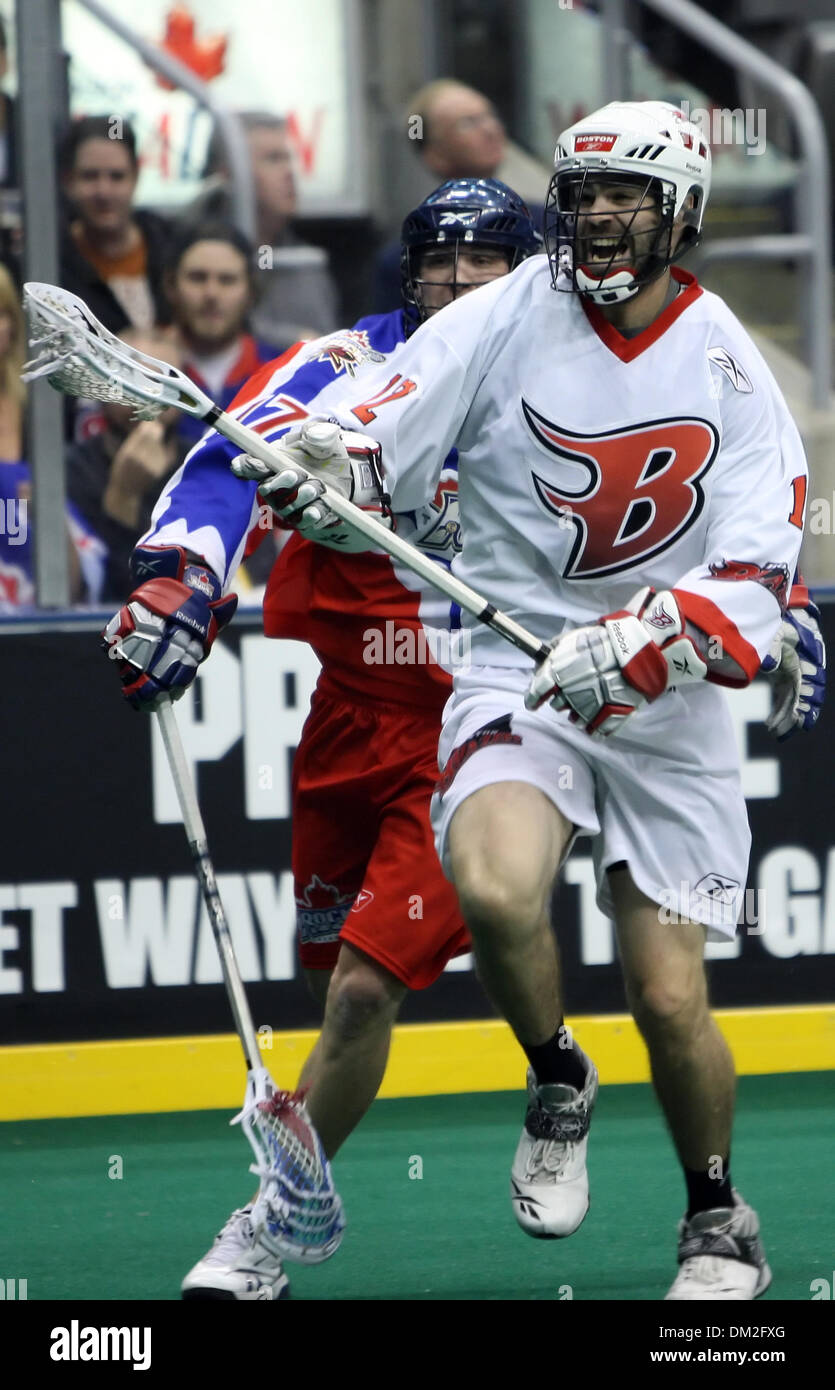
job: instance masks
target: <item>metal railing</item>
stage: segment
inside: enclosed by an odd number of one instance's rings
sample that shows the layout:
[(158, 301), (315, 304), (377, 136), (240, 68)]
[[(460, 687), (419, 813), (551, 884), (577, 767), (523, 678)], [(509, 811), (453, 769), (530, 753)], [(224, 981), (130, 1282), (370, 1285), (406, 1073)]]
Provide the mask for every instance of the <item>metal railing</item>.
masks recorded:
[[(55, 143), (63, 113), (59, 108), (61, 93), (58, 78), (58, 0), (17, 0), (16, 20), (18, 75), (19, 160), (24, 226), (23, 257), (24, 279), (56, 282), (59, 272), (59, 244), (57, 182)], [(60, 397), (44, 383), (35, 383), (28, 393), (26, 447), (32, 469), (37, 520), (33, 538), (35, 583), (38, 603), (43, 607), (65, 607), (69, 599), (68, 542), (65, 503), (63, 406)]]
[[(802, 82), (749, 42), (689, 0), (636, 0), (686, 33), (737, 70), (757, 82), (783, 106), (792, 123), (798, 141), (800, 170), (795, 192), (795, 233), (709, 241), (700, 252), (702, 263), (720, 260), (794, 260), (807, 267), (798, 296), (807, 361), (811, 373), (813, 406), (826, 410), (832, 403), (832, 322), (830, 168), (826, 134), (817, 104)], [(625, 0), (600, 0), (605, 100), (629, 100), (631, 95), (629, 52), (632, 40), (625, 23)]]

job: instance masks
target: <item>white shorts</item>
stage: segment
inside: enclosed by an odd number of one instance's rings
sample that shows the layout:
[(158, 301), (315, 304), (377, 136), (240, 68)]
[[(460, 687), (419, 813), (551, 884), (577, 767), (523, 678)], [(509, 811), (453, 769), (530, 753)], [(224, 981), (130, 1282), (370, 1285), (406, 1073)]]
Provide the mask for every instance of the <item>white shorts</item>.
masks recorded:
[(530, 673), (519, 668), (476, 668), (458, 674), (445, 711), (439, 750), (440, 782), (432, 800), (431, 812), (438, 853), (446, 875), (452, 879), (447, 852), (448, 825), (460, 804), (477, 790), (502, 781), (523, 781), (540, 789), (581, 835), (591, 836), (599, 907), (606, 916), (614, 916), (606, 869), (624, 860), (638, 888), (670, 913), (666, 920), (684, 919), (704, 923), (710, 941), (734, 938), (747, 876), (751, 838), (741, 786), (738, 750), (725, 697), (720, 689), (707, 683), (672, 692), (632, 716), (623, 730), (609, 739), (594, 739), (549, 707), (530, 713), (522, 704)]

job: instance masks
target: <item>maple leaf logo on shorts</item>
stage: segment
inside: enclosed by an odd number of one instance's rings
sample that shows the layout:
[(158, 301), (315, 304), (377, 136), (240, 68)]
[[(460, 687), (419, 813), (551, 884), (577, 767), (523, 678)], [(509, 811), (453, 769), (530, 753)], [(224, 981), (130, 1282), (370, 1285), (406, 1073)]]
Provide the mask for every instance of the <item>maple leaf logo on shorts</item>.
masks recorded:
[(323, 882), (315, 873), (301, 896), (296, 898), (296, 919), (300, 940), (303, 944), (336, 941), (345, 919), (355, 898), (353, 893), (342, 894), (336, 885)]

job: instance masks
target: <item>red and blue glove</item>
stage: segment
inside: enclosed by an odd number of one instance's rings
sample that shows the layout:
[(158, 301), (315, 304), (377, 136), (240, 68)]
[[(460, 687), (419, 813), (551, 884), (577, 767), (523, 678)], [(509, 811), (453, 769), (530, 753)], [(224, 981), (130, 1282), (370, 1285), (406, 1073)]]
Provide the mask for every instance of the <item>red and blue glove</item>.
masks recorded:
[(772, 691), (772, 710), (765, 724), (777, 741), (784, 741), (800, 729), (808, 731), (816, 725), (824, 699), (826, 682), (826, 650), (819, 623), (820, 613), (801, 577), (796, 576), (789, 598), (789, 604), (768, 654), (762, 661), (762, 670), (770, 676)]
[(231, 620), (237, 606), (237, 595), (222, 596), (222, 583), (205, 564), (191, 560), (181, 547), (138, 547), (131, 558), (131, 576), (142, 581), (104, 630), (102, 645), (117, 666), (125, 699), (136, 709), (154, 711), (164, 698), (178, 699), (193, 681), (199, 664), (206, 659), (219, 632)]

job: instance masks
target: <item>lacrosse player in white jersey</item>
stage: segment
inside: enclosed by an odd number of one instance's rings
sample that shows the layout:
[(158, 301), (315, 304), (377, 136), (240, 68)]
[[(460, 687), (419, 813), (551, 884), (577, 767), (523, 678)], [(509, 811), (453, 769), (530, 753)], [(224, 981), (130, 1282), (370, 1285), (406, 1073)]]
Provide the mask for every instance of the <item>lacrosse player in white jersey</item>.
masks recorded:
[[(710, 153), (701, 130), (666, 102), (610, 103), (560, 136), (546, 209), (546, 257), (539, 257), (439, 312), (404, 347), (393, 379), (389, 370), (352, 387), (333, 416), (348, 430), (361, 424), (379, 443), (395, 513), (415, 509), (434, 491), (442, 458), (457, 446), (463, 547), (453, 572), (550, 645), (550, 656), (532, 673), (524, 655), (487, 628), (472, 624), (472, 667), (458, 672), (445, 712), (432, 814), (437, 848), (472, 934), (480, 978), (528, 1056), (528, 1109), (510, 1180), (516, 1220), (531, 1236), (559, 1238), (576, 1232), (588, 1211), (587, 1138), (598, 1087), (597, 1069), (564, 1028), (557, 946), (548, 919), (555, 876), (578, 836), (591, 837), (600, 908), (615, 920), (628, 1004), (649, 1051), (653, 1081), (686, 1180), (687, 1208), (679, 1226), (678, 1271), (667, 1299), (751, 1300), (771, 1282), (756, 1213), (733, 1186), (729, 1167), (735, 1082), (732, 1056), (709, 1011), (703, 961), (705, 940), (733, 939), (746, 880), (750, 838), (731, 721), (722, 688), (750, 683), (779, 631), (802, 538), (807, 469), (799, 434), (763, 358), (729, 309), (675, 264), (699, 240), (710, 180)], [(281, 513), (293, 522), (327, 517), (320, 483), (297, 479)], [(339, 449), (325, 467), (305, 452), (303, 429), (285, 457), (335, 479)]]

